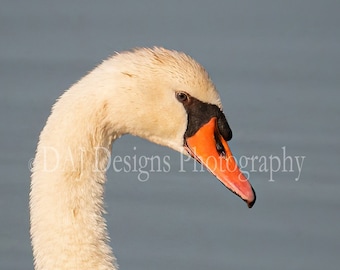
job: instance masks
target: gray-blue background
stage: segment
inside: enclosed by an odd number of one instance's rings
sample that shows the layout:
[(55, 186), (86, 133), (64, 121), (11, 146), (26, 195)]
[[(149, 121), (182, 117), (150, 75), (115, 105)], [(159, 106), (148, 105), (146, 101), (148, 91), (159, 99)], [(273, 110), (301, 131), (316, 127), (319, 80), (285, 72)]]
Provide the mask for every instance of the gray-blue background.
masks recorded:
[(206, 67), (220, 92), (226, 113), (234, 132), (231, 148), (236, 156), (282, 156), (282, 147), (286, 147), (286, 154), (292, 156), (306, 156), (299, 181), (295, 181), (298, 171), (274, 173), (275, 182), (269, 182), (269, 172), (251, 172), (250, 178), (258, 196), (258, 202), (250, 211), (241, 200), (226, 190), (208, 173), (192, 173), (193, 162), (185, 162), (186, 173), (180, 172), (180, 156), (172, 151), (127, 135), (115, 143), (113, 149), (115, 155), (170, 156), (171, 169), (169, 173), (151, 173), (149, 181), (139, 182), (136, 173), (115, 173), (109, 169), (106, 196), (108, 226), (114, 251), (122, 269), (316, 269), (339, 269), (340, 235), (339, 130), (340, 76), (340, 1), (264, 1), (163, 1), (70, 1), (1, 1), (0, 5), (0, 215), (0, 269), (33, 269), (29, 235), (28, 195), (30, 180), (29, 161), (34, 155), (38, 135), (44, 124), (54, 101), (61, 93), (102, 60), (114, 52), (138, 46), (158, 45), (184, 51), (194, 57)]

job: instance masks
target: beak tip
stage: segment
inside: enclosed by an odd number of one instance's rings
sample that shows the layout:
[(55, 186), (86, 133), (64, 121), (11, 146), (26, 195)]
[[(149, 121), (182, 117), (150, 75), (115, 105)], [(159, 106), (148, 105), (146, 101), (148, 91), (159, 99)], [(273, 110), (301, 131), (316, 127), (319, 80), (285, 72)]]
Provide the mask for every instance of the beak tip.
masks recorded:
[(246, 202), (248, 206), (248, 208), (252, 208), (254, 205), (256, 201), (256, 194), (252, 186), (253, 198), (250, 200), (246, 200)]
[(251, 201), (248, 201), (246, 202), (248, 206), (248, 208), (252, 208), (255, 203), (255, 200)]

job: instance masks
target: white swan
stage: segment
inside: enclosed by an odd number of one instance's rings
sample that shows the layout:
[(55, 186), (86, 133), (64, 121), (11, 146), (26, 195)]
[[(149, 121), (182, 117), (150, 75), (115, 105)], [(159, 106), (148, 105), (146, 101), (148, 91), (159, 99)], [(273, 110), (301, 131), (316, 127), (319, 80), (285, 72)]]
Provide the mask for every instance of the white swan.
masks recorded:
[(30, 204), (31, 232), (35, 269), (82, 269), (117, 269), (116, 260), (108, 243), (108, 237), (103, 212), (103, 193), (107, 155), (105, 151), (95, 151), (100, 147), (110, 150), (112, 142), (120, 136), (129, 133), (191, 155), (206, 166), (224, 185), (243, 199), (251, 208), (255, 201), (255, 194), (250, 184), (237, 167), (226, 141), (231, 138), (231, 131), (223, 113), (218, 93), (205, 70), (191, 58), (183, 53), (159, 48), (152, 48), (120, 53), (108, 59), (64, 93), (56, 103), (41, 134), (35, 158), (31, 182)]

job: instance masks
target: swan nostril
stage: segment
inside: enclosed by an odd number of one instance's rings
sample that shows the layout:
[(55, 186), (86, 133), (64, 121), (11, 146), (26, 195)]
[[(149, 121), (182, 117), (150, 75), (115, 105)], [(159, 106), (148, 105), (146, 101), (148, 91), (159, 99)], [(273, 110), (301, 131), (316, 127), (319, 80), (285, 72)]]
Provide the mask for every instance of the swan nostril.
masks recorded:
[(216, 145), (216, 149), (220, 156), (225, 157), (226, 157), (226, 152), (224, 147), (219, 137), (219, 134), (217, 133), (215, 133), (215, 139)]

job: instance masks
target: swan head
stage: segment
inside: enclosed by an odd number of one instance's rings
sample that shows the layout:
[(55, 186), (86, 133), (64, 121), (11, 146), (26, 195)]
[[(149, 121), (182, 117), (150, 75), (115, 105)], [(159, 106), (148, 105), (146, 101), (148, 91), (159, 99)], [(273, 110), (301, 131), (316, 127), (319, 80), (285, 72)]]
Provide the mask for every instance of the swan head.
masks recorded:
[(105, 74), (106, 85), (111, 85), (113, 89), (107, 89), (106, 102), (108, 122), (113, 123), (116, 129), (118, 125), (121, 134), (127, 133), (141, 137), (158, 144), (170, 147), (175, 150), (189, 155), (201, 163), (220, 180), (223, 185), (240, 197), (251, 207), (255, 202), (256, 197), (253, 189), (246, 177), (242, 174), (235, 161), (227, 143), (232, 137), (232, 131), (224, 114), (218, 93), (208, 74), (203, 67), (190, 57), (183, 53), (160, 48), (145, 49), (143, 48), (117, 54), (104, 62), (97, 69), (97, 78)]

